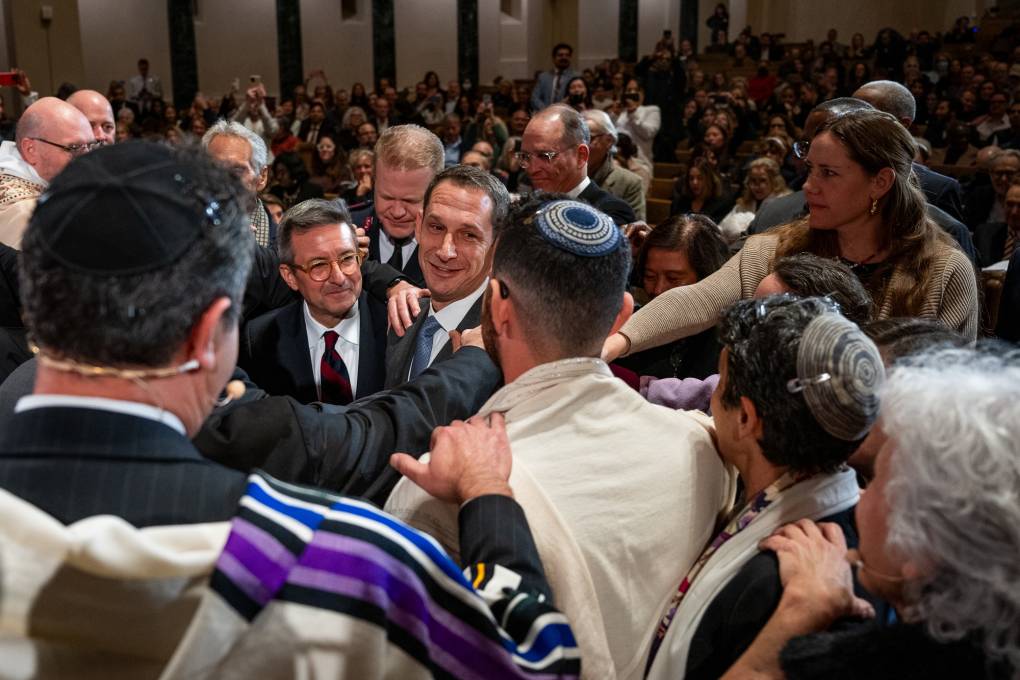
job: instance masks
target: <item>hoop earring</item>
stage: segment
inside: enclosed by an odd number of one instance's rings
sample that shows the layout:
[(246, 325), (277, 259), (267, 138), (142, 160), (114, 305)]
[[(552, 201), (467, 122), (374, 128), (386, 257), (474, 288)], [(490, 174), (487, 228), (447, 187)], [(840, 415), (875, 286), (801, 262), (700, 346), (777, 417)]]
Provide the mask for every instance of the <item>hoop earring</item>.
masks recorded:
[(877, 199), (873, 199), (869, 212), (870, 215), (873, 216), (878, 213), (878, 203)]

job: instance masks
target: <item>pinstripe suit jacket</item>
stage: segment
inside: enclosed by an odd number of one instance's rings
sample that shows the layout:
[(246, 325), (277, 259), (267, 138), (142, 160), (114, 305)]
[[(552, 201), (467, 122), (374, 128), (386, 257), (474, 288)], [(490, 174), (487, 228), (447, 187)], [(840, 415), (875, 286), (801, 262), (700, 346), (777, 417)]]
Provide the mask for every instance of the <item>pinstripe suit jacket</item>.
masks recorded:
[(219, 521), (231, 518), (245, 487), (246, 475), (205, 460), (187, 438), (165, 424), (135, 416), (85, 408), (46, 407), (13, 414), (0, 423), (0, 486), (67, 524), (95, 515), (106, 514), (118, 516), (139, 527)]

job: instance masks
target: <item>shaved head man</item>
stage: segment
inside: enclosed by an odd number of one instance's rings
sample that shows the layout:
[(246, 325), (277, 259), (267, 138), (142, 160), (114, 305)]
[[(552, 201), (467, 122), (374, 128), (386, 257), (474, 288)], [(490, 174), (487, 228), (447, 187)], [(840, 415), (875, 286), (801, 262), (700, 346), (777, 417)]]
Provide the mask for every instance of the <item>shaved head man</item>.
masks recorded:
[(67, 102), (83, 113), (89, 122), (96, 140), (105, 144), (114, 144), (116, 127), (112, 106), (105, 96), (95, 90), (80, 90), (68, 97)]
[(71, 159), (91, 150), (96, 140), (89, 122), (83, 113), (73, 106), (54, 97), (46, 97), (39, 100), (25, 111), (18, 123), (16, 134), (17, 148), (25, 162), (32, 166), (41, 178), (48, 183), (65, 168)]
[(18, 122), (15, 142), (4, 141), (0, 147), (0, 241), (14, 248), (20, 248), (21, 238), (39, 196), (72, 159), (89, 151), (95, 146), (96, 139), (89, 121), (83, 113), (70, 104), (54, 97), (44, 97), (28, 107)]

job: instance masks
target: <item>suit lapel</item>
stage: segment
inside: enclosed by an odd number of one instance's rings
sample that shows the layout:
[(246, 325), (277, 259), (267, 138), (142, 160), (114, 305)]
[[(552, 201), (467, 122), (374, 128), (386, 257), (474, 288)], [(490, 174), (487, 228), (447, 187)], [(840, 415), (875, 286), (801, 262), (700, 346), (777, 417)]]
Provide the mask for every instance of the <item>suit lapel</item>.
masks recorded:
[[(462, 319), (456, 330), (462, 332), (465, 330), (476, 327), (480, 325), (481, 308), (484, 295), (476, 300)], [(453, 353), (452, 343), (448, 340), (438, 353), (434, 363), (447, 360), (452, 357)]]
[(377, 392), (383, 388), (385, 379), (386, 323), (384, 309), (381, 305), (373, 304), (371, 298), (366, 292), (362, 292), (358, 302), (359, 308), (359, 347), (357, 399)]
[(391, 329), (388, 335), (386, 351), (386, 378), (385, 387), (388, 389), (406, 382), (414, 352), (417, 336), (428, 314), (431, 305), (427, 302), (421, 306), (421, 310), (411, 327), (408, 328), (403, 337), (398, 337)]
[(290, 376), (294, 384), (293, 394), (302, 404), (318, 400), (318, 396), (311, 364), (311, 358), (308, 347), (308, 340), (303, 311), (303, 303), (295, 303), (286, 309), (280, 316), (281, 332), (277, 360), (286, 375)]

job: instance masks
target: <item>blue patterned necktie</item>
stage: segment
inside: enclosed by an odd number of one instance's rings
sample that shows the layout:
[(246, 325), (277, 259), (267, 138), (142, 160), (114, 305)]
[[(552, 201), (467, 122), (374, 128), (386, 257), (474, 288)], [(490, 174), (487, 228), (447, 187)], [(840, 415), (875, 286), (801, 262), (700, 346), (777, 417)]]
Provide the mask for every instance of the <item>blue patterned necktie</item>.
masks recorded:
[(442, 327), (434, 315), (426, 319), (417, 336), (414, 354), (411, 366), (409, 379), (414, 379), (428, 367), (432, 352), (434, 334), (442, 328)]

